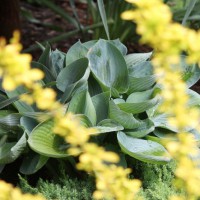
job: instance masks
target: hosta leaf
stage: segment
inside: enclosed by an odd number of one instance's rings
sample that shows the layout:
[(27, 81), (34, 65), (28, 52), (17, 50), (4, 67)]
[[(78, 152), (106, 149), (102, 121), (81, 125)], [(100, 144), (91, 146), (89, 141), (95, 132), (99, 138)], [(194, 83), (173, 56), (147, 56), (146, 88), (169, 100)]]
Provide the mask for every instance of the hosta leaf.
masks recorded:
[(88, 49), (79, 41), (73, 45), (68, 51), (65, 59), (65, 66), (67, 66), (77, 60), (81, 58), (87, 57), (86, 56), (86, 55), (88, 51)]
[[(150, 120), (152, 120), (155, 126), (155, 127), (164, 128), (162, 129), (167, 129), (174, 132), (178, 132), (178, 128), (170, 124), (168, 118), (170, 117), (169, 114), (165, 113), (163, 113), (150, 117)], [(190, 130), (194, 128), (195, 127), (185, 127), (184, 131), (188, 132)]]
[(129, 95), (126, 101), (128, 103), (138, 103), (151, 99), (153, 93), (153, 89), (149, 89), (151, 90), (146, 90), (146, 91), (131, 93), (133, 94)]
[(7, 115), (4, 115), (4, 112), (0, 111), (0, 135), (2, 135), (10, 133), (15, 133), (19, 132), (21, 128), (20, 128), (19, 124), (20, 126), (20, 121), (21, 115), (17, 113), (9, 113), (8, 111)]
[(88, 50), (96, 44), (97, 40), (90, 40), (90, 41), (82, 43), (82, 45), (84, 45)]
[(131, 76), (137, 78), (148, 77), (146, 76), (154, 75), (154, 71), (153, 66), (150, 61), (143, 61), (145, 62), (141, 62), (137, 64), (135, 64), (133, 65), (128, 68), (129, 74)]
[(152, 53), (153, 52), (148, 52), (150, 53), (134, 53), (126, 55), (125, 58), (128, 68), (132, 66), (133, 65), (138, 64), (142, 62), (146, 61), (151, 57)]
[(115, 104), (124, 103), (125, 103), (125, 100), (121, 98), (117, 98), (113, 100)]
[(136, 92), (129, 95), (125, 103), (119, 103), (118, 105), (120, 109), (126, 112), (134, 114), (140, 113), (145, 111), (153, 107), (159, 102), (159, 98), (157, 97), (152, 98), (153, 93), (154, 89), (150, 89), (152, 90), (149, 90), (141, 92)]
[(128, 136), (124, 133), (122, 132), (118, 132), (117, 137), (119, 144), (124, 153), (128, 154), (128, 155), (137, 159), (145, 162), (158, 163), (165, 163), (170, 161), (170, 157), (169, 157), (166, 149), (160, 144), (156, 142), (148, 140), (138, 139)]
[(129, 77), (129, 89), (127, 93), (130, 94), (134, 92), (140, 91), (144, 91), (150, 89), (155, 83), (155, 77), (157, 76), (153, 75), (149, 75), (149, 76), (138, 78), (130, 76)]
[(7, 164), (12, 162), (18, 158), (22, 153), (24, 150), (26, 146), (26, 134), (23, 134), (21, 138), (16, 142), (4, 143), (4, 144), (0, 146), (0, 164)]
[(108, 112), (109, 102), (110, 92), (106, 92), (99, 94), (92, 97), (92, 101), (94, 105), (97, 115), (97, 123), (107, 118), (108, 116)]
[(128, 87), (128, 72), (127, 68), (126, 63), (123, 56), (119, 50), (113, 45), (109, 42), (104, 40), (99, 40), (89, 51), (87, 56), (89, 60), (89, 66), (96, 79), (101, 83), (107, 87), (116, 89), (119, 93), (123, 93), (127, 91)]
[(199, 80), (200, 76), (200, 69), (198, 65), (196, 64), (192, 64), (190, 65), (186, 63), (186, 56), (181, 56), (181, 61), (182, 75), (182, 79), (186, 82), (188, 87), (190, 87), (196, 83)]
[(94, 126), (96, 123), (96, 121), (97, 117), (94, 105), (90, 96), (87, 90), (84, 90), (80, 92), (75, 94), (70, 102), (68, 109), (68, 111), (73, 113), (76, 114), (83, 114), (87, 116)]
[(91, 96), (92, 97), (103, 92), (101, 87), (100, 86), (100, 85), (97, 81), (92, 75), (91, 73), (88, 80), (88, 89)]
[[(0, 136), (3, 136), (4, 134), (8, 134), (9, 131), (11, 131), (10, 127), (4, 126), (0, 126)], [(0, 110), (0, 119), (3, 118), (4, 118), (13, 112), (10, 111), (8, 110)]]
[(87, 116), (83, 114), (77, 114), (73, 116), (75, 117), (74, 118), (78, 120), (80, 123), (82, 125), (88, 128), (91, 127), (92, 127), (92, 123), (91, 122)]
[[(160, 128), (156, 128), (153, 133), (155, 133), (153, 134), (157, 136), (158, 139), (158, 137), (162, 139), (167, 139), (178, 140), (177, 137), (177, 133), (172, 131), (168, 129)], [(197, 142), (200, 142), (200, 134), (198, 130), (196, 129), (191, 129), (193, 130), (189, 130), (188, 133), (188, 134), (192, 134)]]
[(63, 139), (61, 138), (57, 135), (53, 133), (53, 126), (54, 124), (52, 120), (48, 120), (39, 124), (39, 125), (34, 128), (29, 137), (28, 142), (29, 145), (32, 150), (40, 154), (48, 157), (52, 157), (59, 158), (66, 157), (68, 156), (66, 152), (66, 150), (61, 150), (61, 147), (64, 143)]
[(24, 129), (25, 132), (29, 135), (32, 131), (38, 124), (38, 123), (35, 119), (28, 117), (24, 116), (20, 118), (20, 124)]
[(120, 109), (128, 113), (137, 114), (145, 111), (153, 107), (159, 102), (159, 98), (155, 97), (153, 99), (144, 101), (143, 102), (133, 103), (119, 103), (118, 105)]
[(121, 110), (120, 109), (112, 100), (109, 103), (109, 117), (117, 122), (121, 125), (126, 129), (131, 129), (138, 128), (140, 126), (140, 122), (136, 119), (135, 119), (131, 113), (127, 113)]
[[(15, 102), (14, 103), (15, 107), (17, 108), (19, 112), (33, 112), (34, 110), (35, 109), (31, 106), (20, 100), (19, 100)], [(27, 93), (27, 90), (23, 87), (17, 87), (15, 90), (11, 91), (6, 91), (7, 96), (10, 98), (12, 98), (18, 96), (22, 94)]]
[(45, 66), (49, 66), (49, 57), (51, 53), (51, 48), (48, 42), (45, 47), (45, 49), (39, 59), (38, 62), (44, 65)]
[(112, 127), (121, 126), (119, 123), (114, 120), (110, 119), (105, 119), (101, 121), (97, 124), (97, 126), (101, 126)]
[(98, 126), (93, 127), (97, 130), (96, 133), (106, 133), (110, 132), (119, 131), (124, 129), (124, 127), (120, 125), (120, 124), (110, 119), (105, 119), (103, 120), (96, 125)]
[[(67, 87), (76, 83), (81, 79), (83, 78), (86, 73), (87, 68), (88, 66), (88, 62), (87, 58), (82, 58), (73, 62), (69, 65), (62, 69), (57, 78), (57, 85), (58, 89), (59, 89), (64, 92), (65, 91)], [(87, 71), (87, 77), (85, 78), (88, 78), (89, 74)]]
[(188, 89), (187, 92), (188, 96), (189, 94), (189, 99), (188, 106), (192, 107), (193, 106), (200, 106), (200, 95), (196, 92), (192, 90)]
[(200, 133), (197, 129), (193, 129), (188, 132), (193, 135), (195, 139), (198, 143), (199, 145), (200, 143)]
[(145, 136), (154, 131), (155, 127), (154, 128), (154, 123), (150, 120), (149, 119), (142, 121), (141, 125), (140, 126), (140, 127), (137, 128), (132, 130), (126, 130), (124, 131), (126, 134), (135, 138), (141, 138)]
[(117, 40), (109, 40), (109, 42), (115, 46), (117, 49), (118, 47), (118, 49), (122, 54), (124, 57), (127, 53), (127, 49), (126, 46), (121, 43), (119, 39), (115, 39)]
[(161, 128), (157, 127), (154, 131), (153, 133), (155, 133), (153, 134), (160, 138), (176, 139), (177, 140), (176, 134), (178, 133), (176, 132), (175, 132), (169, 129)]
[(28, 175), (33, 174), (43, 167), (46, 163), (48, 161), (49, 157), (43, 156), (38, 154), (34, 152), (29, 152), (29, 154), (25, 156), (20, 167), (20, 172), (23, 174)]
[(21, 115), (18, 113), (13, 113), (9, 114), (7, 116), (1, 117), (0, 118), (0, 126), (8, 126), (9, 128), (19, 126), (20, 122)]
[(15, 96), (17, 97), (8, 98), (8, 100), (5, 96), (4, 100), (2, 97), (0, 100), (0, 109), (4, 108), (17, 101), (18, 99), (19, 101), (19, 96)]
[(123, 126), (110, 127), (104, 126), (96, 126), (92, 128), (96, 129), (95, 133), (98, 134), (103, 133), (114, 132), (119, 131), (124, 129)]
[(51, 113), (45, 112), (23, 112), (22, 115), (26, 117), (32, 118), (40, 122), (42, 122), (47, 120), (51, 118), (52, 117)]
[(57, 76), (64, 67), (65, 67), (64, 64), (66, 63), (64, 63), (66, 55), (66, 54), (56, 49), (55, 51), (52, 51), (50, 56), (52, 68), (53, 67), (55, 70)]
[(128, 69), (129, 71), (129, 87), (128, 94), (130, 94), (136, 91), (143, 91), (149, 89), (154, 85), (156, 80), (156, 76), (153, 71), (153, 67), (149, 61), (146, 61), (132, 66)]
[(156, 128), (157, 127), (162, 128), (170, 130), (174, 132), (178, 132), (178, 129), (175, 127), (169, 124), (168, 120), (169, 116), (169, 115), (165, 113), (161, 113), (163, 114), (156, 115), (152, 117), (150, 117), (150, 120), (152, 120)]
[(44, 80), (45, 83), (48, 83), (54, 81), (56, 79), (50, 70), (44, 65), (38, 62), (36, 62), (32, 61), (31, 64), (31, 65), (33, 68), (37, 68), (43, 71), (45, 76), (43, 80)]

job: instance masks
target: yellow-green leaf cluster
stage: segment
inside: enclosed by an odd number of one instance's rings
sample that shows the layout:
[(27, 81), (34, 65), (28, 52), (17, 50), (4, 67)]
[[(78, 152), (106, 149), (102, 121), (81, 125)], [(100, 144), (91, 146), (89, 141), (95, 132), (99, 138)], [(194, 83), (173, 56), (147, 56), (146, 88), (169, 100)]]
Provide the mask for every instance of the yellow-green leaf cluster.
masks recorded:
[(170, 199), (187, 199), (192, 200), (197, 199), (200, 195), (198, 187), (200, 184), (199, 158), (197, 156), (197, 144), (194, 137), (183, 131), (189, 126), (198, 128), (199, 120), (200, 117), (199, 112), (196, 108), (188, 108), (188, 97), (186, 93), (187, 85), (181, 78), (180, 67), (179, 68), (180, 60), (180, 55), (183, 51), (188, 53), (187, 60), (188, 63), (192, 63), (196, 62), (199, 63), (200, 59), (200, 31), (191, 30), (180, 25), (172, 21), (172, 16), (168, 7), (160, 0), (127, 0), (128, 2), (133, 3), (136, 7), (136, 9), (125, 12), (122, 15), (123, 19), (132, 20), (137, 23), (137, 31), (141, 36), (141, 42), (149, 45), (155, 49), (155, 53), (152, 60), (155, 73), (158, 74), (158, 78), (157, 82), (162, 85), (162, 89), (161, 96), (163, 97), (164, 101), (161, 107), (161, 110), (170, 114), (169, 122), (178, 128), (180, 132), (177, 136), (177, 141), (172, 141), (167, 143), (167, 148), (173, 157), (177, 160), (178, 164), (177, 169), (175, 173), (177, 178), (176, 182), (177, 186), (182, 187), (186, 192), (186, 196), (173, 197)]
[(33, 200), (31, 199), (38, 200), (45, 200), (45, 198), (40, 195), (23, 194), (22, 193), (19, 188), (15, 188), (10, 184), (3, 182), (5, 181), (0, 180), (0, 199), (3, 200)]

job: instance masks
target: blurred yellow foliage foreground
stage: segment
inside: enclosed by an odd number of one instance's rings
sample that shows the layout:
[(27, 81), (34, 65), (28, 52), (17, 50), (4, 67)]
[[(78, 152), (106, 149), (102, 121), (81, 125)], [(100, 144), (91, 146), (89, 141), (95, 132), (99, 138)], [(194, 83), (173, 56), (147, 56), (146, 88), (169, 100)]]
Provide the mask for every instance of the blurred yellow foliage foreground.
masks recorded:
[[(163, 86), (162, 95), (165, 101), (161, 107), (161, 111), (168, 111), (171, 115), (170, 122), (180, 130), (176, 141), (169, 142), (165, 145), (178, 164), (176, 175), (177, 179), (175, 184), (179, 187), (185, 188), (186, 196), (180, 196), (168, 197), (174, 200), (184, 199), (193, 200), (200, 198), (200, 191), (198, 187), (200, 184), (200, 171), (197, 160), (191, 160), (191, 156), (195, 156), (198, 151), (197, 145), (193, 137), (184, 131), (186, 126), (191, 125), (199, 126), (199, 111), (195, 108), (189, 109), (187, 105), (188, 99), (186, 92), (186, 84), (181, 80), (179, 69), (180, 55), (182, 51), (188, 52), (187, 62), (200, 62), (200, 32), (196, 32), (183, 27), (180, 25), (172, 22), (172, 17), (169, 8), (159, 0), (126, 0), (135, 5), (137, 9), (123, 13), (122, 18), (132, 20), (137, 23), (137, 32), (142, 35), (141, 42), (148, 44), (156, 50), (152, 60), (156, 74), (161, 74), (157, 81)], [(79, 169), (94, 173), (96, 178), (96, 186), (97, 190), (94, 193), (94, 198), (99, 199), (105, 198), (106, 199), (131, 200), (135, 198), (141, 184), (139, 180), (131, 180), (127, 178), (130, 171), (129, 169), (124, 169), (115, 165), (119, 158), (115, 153), (108, 152), (94, 144), (88, 142), (90, 135), (95, 134), (95, 130), (82, 127), (73, 117), (71, 113), (63, 114), (63, 109), (61, 104), (56, 101), (56, 93), (51, 89), (42, 87), (38, 81), (42, 79), (44, 75), (40, 70), (30, 68), (31, 56), (26, 54), (20, 54), (21, 46), (19, 43), (19, 38), (18, 33), (15, 33), (11, 43), (7, 45), (4, 39), (0, 39), (0, 74), (3, 79), (3, 87), (7, 90), (12, 90), (21, 85), (25, 86), (32, 93), (21, 96), (23, 100), (31, 104), (34, 102), (40, 109), (50, 111), (55, 122), (54, 132), (65, 138), (71, 145), (70, 152), (80, 156), (80, 162), (78, 166)], [(18, 190), (0, 180), (0, 200), (8, 200), (33, 199), (32, 195), (24, 195)], [(42, 200), (43, 198), (35, 195), (34, 199)], [(114, 163), (106, 166), (105, 162)]]

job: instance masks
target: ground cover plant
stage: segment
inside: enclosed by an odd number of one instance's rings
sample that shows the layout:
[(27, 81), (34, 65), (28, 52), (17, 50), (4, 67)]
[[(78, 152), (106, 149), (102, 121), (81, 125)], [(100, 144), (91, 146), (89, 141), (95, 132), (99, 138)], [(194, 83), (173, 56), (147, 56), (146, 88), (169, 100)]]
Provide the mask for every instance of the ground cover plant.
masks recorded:
[[(165, 163), (170, 161), (170, 157), (161, 142), (162, 138), (167, 138), (170, 132), (176, 134), (179, 130), (167, 123), (168, 113), (159, 112), (157, 108), (162, 101), (160, 94), (161, 87), (156, 83), (156, 79), (150, 59), (152, 53), (143, 53), (127, 54), (127, 50), (125, 46), (117, 40), (112, 41), (101, 40), (84, 43), (78, 42), (70, 48), (66, 54), (57, 50), (52, 51), (49, 45), (45, 48), (38, 62), (32, 62), (32, 67), (42, 70), (45, 74), (41, 82), (43, 87), (48, 88), (53, 88), (57, 95), (57, 101), (63, 104), (64, 112), (72, 112), (77, 119), (86, 127), (96, 129), (96, 136), (92, 136), (92, 140), (108, 149), (113, 149), (123, 157), (121, 153), (120, 146), (124, 153), (143, 161), (155, 163)], [(25, 155), (20, 170), (23, 174), (31, 174), (36, 172), (47, 162), (49, 157), (58, 158), (66, 158), (71, 156), (65, 152), (70, 147), (67, 143), (53, 132), (54, 123), (50, 112), (43, 113), (42, 110), (34, 105), (29, 105), (19, 99), (21, 95), (30, 92), (25, 87), (19, 87), (13, 91), (1, 91), (1, 96), (3, 100), (1, 104), (2, 144), (1, 164), (4, 165), (12, 162), (22, 155)], [(182, 55), (182, 78), (188, 83), (188, 87), (192, 86), (199, 78), (200, 71), (197, 65), (189, 66), (184, 62), (186, 58)], [(190, 107), (195, 106), (199, 104), (200, 98), (198, 94), (188, 88), (188, 93), (190, 96)], [(193, 126), (186, 129), (198, 138), (197, 130)], [(124, 158), (123, 166), (127, 165)], [(10, 108), (6, 109), (9, 104)]]
[[(176, 32), (183, 31), (184, 37), (177, 36), (171, 40), (168, 34), (168, 40), (161, 34), (154, 42), (151, 39), (157, 26), (149, 26), (153, 29), (147, 28), (149, 34), (141, 40), (158, 48), (152, 59), (153, 66), (156, 66), (154, 73), (150, 61), (151, 53), (127, 55), (126, 48), (117, 40), (111, 41), (101, 40), (75, 44), (66, 55), (61, 52), (52, 52), (47, 45), (46, 49), (42, 46), (44, 52), (37, 63), (30, 68), (30, 56), (19, 54), (20, 47), (16, 35), (9, 46), (2, 39), (1, 48), (1, 62), (3, 78), (2, 85), (2, 95), (5, 99), (3, 108), (13, 103), (14, 107), (4, 110), (2, 121), (6, 128), (2, 131), (4, 136), (1, 141), (4, 154), (2, 165), (15, 160), (27, 147), (39, 154), (39, 159), (33, 172), (43, 165), (48, 157), (64, 158), (70, 155), (79, 156), (78, 168), (94, 174), (96, 178), (96, 190), (93, 197), (99, 199), (104, 198), (133, 199), (141, 183), (137, 180), (126, 179), (130, 171), (121, 167), (126, 165), (126, 160), (120, 149), (130, 156), (146, 162), (164, 163), (170, 161), (170, 155), (174, 157), (178, 163), (176, 174), (180, 185), (184, 188), (188, 199), (197, 199), (199, 194), (196, 187), (191, 188), (191, 184), (198, 183), (199, 170), (196, 166), (195, 158), (191, 159), (191, 155), (197, 151), (196, 141), (199, 139), (197, 123), (198, 115), (199, 95), (188, 88), (198, 80), (199, 74), (198, 66), (190, 63), (198, 61), (198, 49), (193, 49), (189, 42), (185, 44), (185, 36), (197, 37), (196, 33), (175, 24), (171, 24), (169, 13), (158, 29), (165, 30), (165, 26), (170, 27)], [(10, 137), (7, 124), (12, 116), (15, 121), (14, 128), (19, 128), (18, 137)], [(146, 2), (143, 9), (144, 4), (136, 2), (136, 6), (144, 12), (151, 13), (153, 8), (151, 3)], [(146, 26), (157, 22), (155, 13), (155, 18), (145, 18), (147, 24), (138, 26), (139, 33), (143, 33)], [(136, 11), (136, 16), (129, 11), (122, 16), (127, 19), (131, 19), (135, 16), (135, 20), (141, 21), (140, 10)], [(160, 15), (164, 9), (168, 14), (168, 8), (159, 1), (154, 1), (159, 4)], [(56, 64), (60, 62), (53, 62), (52, 54), (61, 60), (61, 67)], [(187, 56), (181, 55), (183, 49), (186, 53), (187, 47), (192, 54)], [(189, 178), (185, 176), (185, 171), (194, 170)], [(163, 147), (163, 141), (169, 141), (172, 137), (172, 141), (166, 144), (167, 150)], [(12, 96), (12, 91), (17, 88), (18, 95)], [(12, 110), (18, 110), (16, 114), (6, 115)], [(15, 54), (12, 60), (5, 58)], [(95, 144), (105, 147), (106, 151)], [(112, 185), (117, 179), (119, 184)], [(166, 41), (160, 46), (160, 40)], [(113, 164), (121, 160), (118, 166)], [(174, 46), (174, 39), (179, 45)], [(116, 153), (107, 151), (113, 149)], [(177, 196), (173, 199), (182, 198)], [(72, 111), (75, 115), (68, 113)], [(145, 67), (144, 72), (141, 66)], [(16, 66), (15, 71), (12, 66)], [(188, 120), (186, 116), (191, 116)], [(64, 137), (65, 142), (60, 136)], [(19, 65), (20, 61), (23, 65)]]

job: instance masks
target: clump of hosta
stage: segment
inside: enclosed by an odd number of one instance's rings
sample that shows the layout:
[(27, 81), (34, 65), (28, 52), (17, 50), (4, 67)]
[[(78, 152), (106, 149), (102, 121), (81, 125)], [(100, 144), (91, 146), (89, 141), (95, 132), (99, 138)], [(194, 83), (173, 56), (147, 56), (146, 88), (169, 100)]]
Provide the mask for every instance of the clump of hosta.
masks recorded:
[[(37, 119), (35, 114), (26, 111), (27, 108), (34, 111), (34, 107), (31, 107), (23, 102), (24, 101), (29, 104), (36, 103), (37, 109), (48, 111), (42, 115), (40, 112), (40, 117), (42, 116), (47, 117), (48, 120), (42, 120), (43, 122), (34, 128), (35, 125), (31, 119), (23, 118), (20, 121), (25, 132), (19, 142), (14, 145), (16, 150), (21, 149), (11, 160), (12, 152), (12, 148), (7, 149), (6, 157), (0, 161), (2, 162), (9, 163), (16, 159), (25, 148), (26, 146), (26, 138), (25, 133), (29, 136), (28, 142), (31, 149), (40, 154), (38, 161), (38, 166), (36, 165), (32, 171), (36, 171), (45, 164), (48, 159), (47, 156), (58, 157), (58, 158), (68, 156), (65, 147), (62, 151), (59, 145), (58, 138), (55, 133), (65, 138), (65, 146), (68, 142), (69, 150), (77, 155), (81, 154), (80, 159), (79, 168), (90, 172), (94, 172), (96, 176), (97, 190), (94, 194), (95, 199), (108, 198), (115, 198), (120, 200), (124, 199), (133, 199), (140, 186), (140, 180), (129, 180), (128, 177), (130, 170), (124, 170), (121, 166), (114, 165), (119, 159), (115, 153), (105, 151), (104, 149), (95, 144), (89, 143), (89, 138), (90, 134), (98, 133), (94, 128), (85, 127), (77, 122), (78, 119), (74, 118), (69, 114), (70, 110), (65, 114), (65, 108), (56, 98), (55, 92), (50, 88), (45, 88), (45, 77), (39, 75), (43, 73), (37, 68), (38, 74), (34, 74), (34, 78), (30, 78), (28, 83), (23, 81), (18, 83), (14, 82), (12, 87), (5, 87), (9, 96), (15, 88), (17, 91), (19, 85), (24, 87), (29, 91), (25, 95), (22, 91), (22, 100), (14, 104), (19, 110), (24, 109), (27, 116), (33, 116)], [(7, 78), (4, 81), (4, 86), (9, 85), (9, 80), (18, 76), (28, 74), (32, 71), (30, 64), (30, 60), (27, 60), (25, 68), (21, 68), (18, 73), (13, 73), (9, 70), (7, 70), (7, 64), (9, 69), (10, 64), (5, 61), (10, 54), (3, 53), (7, 50), (7, 45), (3, 44), (0, 52), (0, 56), (2, 52), (0, 67), (4, 78), (5, 73)], [(80, 73), (77, 77), (70, 76), (65, 87), (63, 96), (59, 100), (64, 103), (72, 96), (67, 93), (73, 92), (77, 84), (75, 80), (80, 77)], [(73, 72), (73, 68), (77, 68), (77, 61), (74, 65), (73, 55), (70, 59), (65, 59), (67, 65), (70, 72)], [(12, 52), (16, 58), (21, 58), (20, 48), (17, 48)], [(18, 62), (12, 63), (12, 67), (18, 67), (19, 63), (23, 66), (23, 59), (19, 59)], [(89, 70), (86, 65), (84, 69), (88, 71), (85, 76), (87, 81)], [(110, 174), (109, 187), (107, 181), (107, 175)], [(88, 64), (87, 60), (83, 58), (84, 64)], [(86, 98), (91, 99), (86, 91)], [(96, 123), (96, 118), (94, 118), (91, 123)], [(14, 49), (16, 45), (19, 45), (17, 40), (15, 45), (13, 44)], [(26, 123), (27, 119), (30, 122), (28, 127)], [(6, 146), (6, 139), (3, 144)], [(80, 61), (78, 61), (78, 66), (80, 66)], [(49, 76), (51, 70), (48, 70)], [(43, 65), (44, 72), (46, 69)], [(115, 47), (111, 45), (111, 49)], [(122, 85), (122, 92), (124, 89)], [(39, 138), (38, 135), (38, 129), (39, 131)], [(85, 134), (82, 137), (81, 134)], [(70, 86), (70, 81), (72, 82)]]

